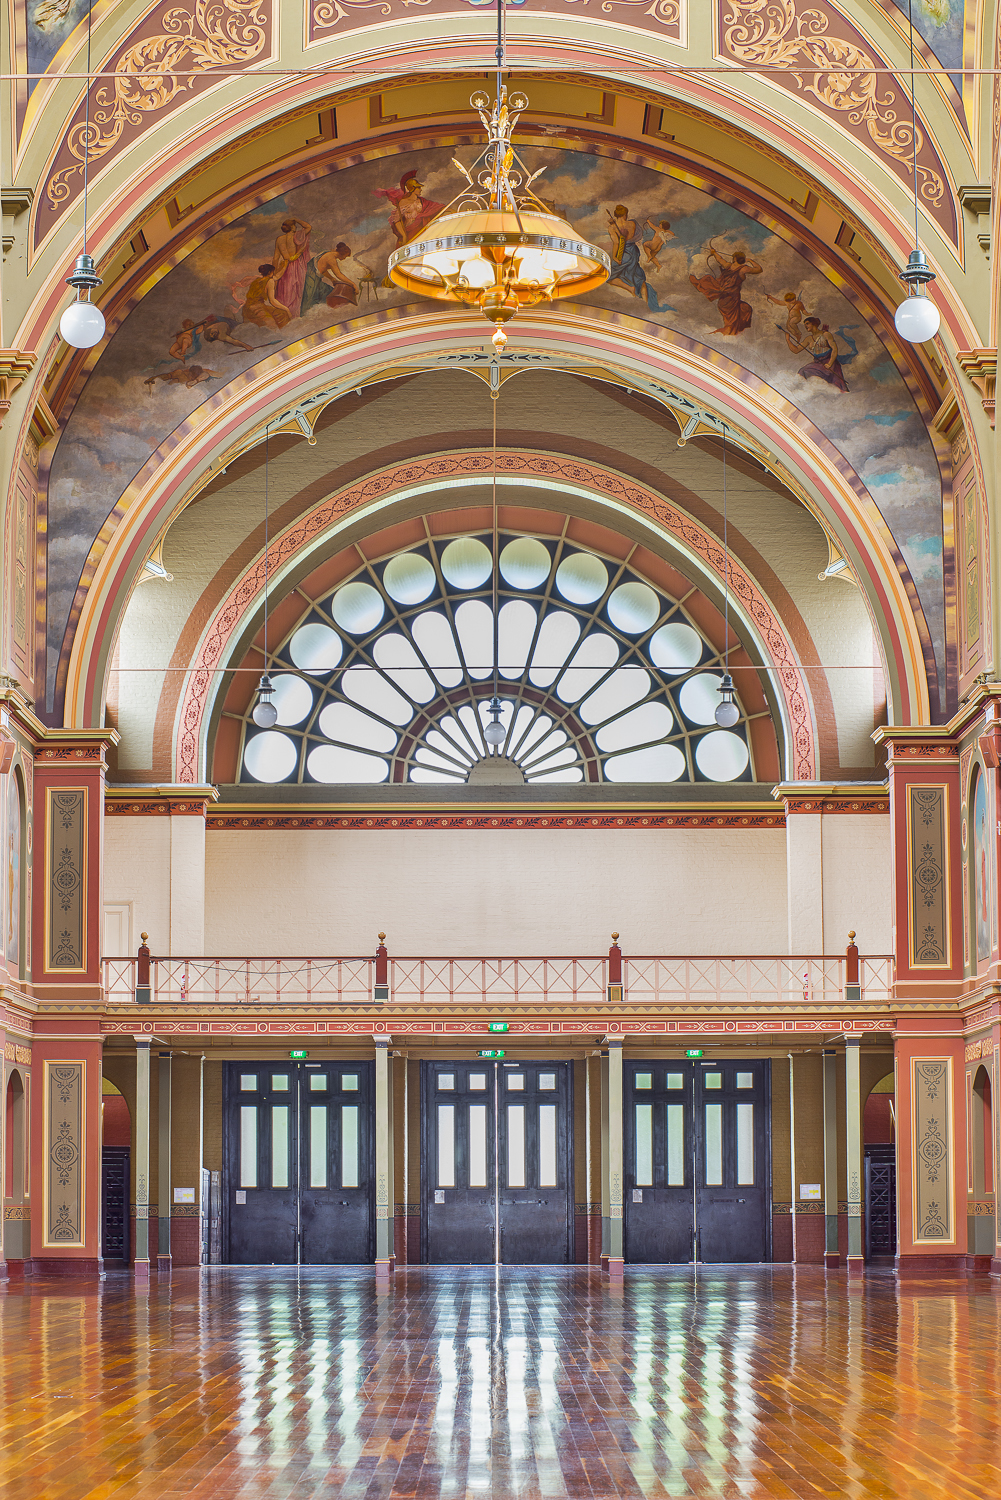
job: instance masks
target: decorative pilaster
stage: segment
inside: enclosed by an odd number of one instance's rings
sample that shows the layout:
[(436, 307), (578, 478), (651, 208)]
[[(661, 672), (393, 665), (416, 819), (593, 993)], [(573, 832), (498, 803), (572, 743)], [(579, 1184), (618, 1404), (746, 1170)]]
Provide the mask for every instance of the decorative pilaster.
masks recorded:
[[(606, 1039), (607, 1050), (607, 1071), (605, 1075), (607, 1099), (607, 1127), (603, 1133), (607, 1156), (607, 1169), (603, 1174), (607, 1182), (607, 1236), (603, 1233), (603, 1268), (611, 1278), (622, 1279), (624, 1264), (623, 1218), (624, 1147), (623, 1119), (623, 1039), (610, 1037)], [(603, 1200), (605, 1195), (605, 1183), (603, 1183)]]
[(102, 1270), (100, 1237), (102, 1040), (97, 1019), (60, 1017), (57, 1022), (38, 1016), (32, 1041), (31, 1138), (31, 1256), (36, 1272), (47, 1275), (96, 1275)]
[(846, 1034), (845, 1039), (846, 1099), (846, 1150), (848, 1205), (848, 1243), (847, 1268), (850, 1275), (860, 1275), (864, 1270), (863, 1228), (862, 1210), (863, 1172), (862, 1104), (860, 1072), (860, 1034)]
[(832, 1270), (840, 1267), (839, 1238), (837, 1109), (837, 1054), (835, 1050), (825, 1048), (823, 1054), (824, 1183), (825, 1211), (825, 1267)]
[(169, 1273), (171, 1269), (171, 1152), (172, 1056), (171, 1051), (160, 1051), (158, 1060), (158, 1191), (161, 1210), (158, 1216), (158, 1241), (157, 1270)]
[(136, 1189), (134, 1274), (137, 1280), (148, 1280), (150, 1272), (149, 1216), (150, 1146), (150, 1039), (141, 1037), (136, 1037), (136, 1102), (133, 1132), (133, 1145)]
[(393, 1086), (390, 1038), (375, 1037), (375, 1164), (376, 1186), (376, 1277), (387, 1277), (395, 1268), (395, 1240)]

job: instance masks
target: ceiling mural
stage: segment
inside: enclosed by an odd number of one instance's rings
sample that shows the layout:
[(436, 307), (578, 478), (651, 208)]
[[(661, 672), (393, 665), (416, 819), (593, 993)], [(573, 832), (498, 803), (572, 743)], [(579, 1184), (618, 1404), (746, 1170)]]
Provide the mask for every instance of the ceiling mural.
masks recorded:
[[(345, 322), (416, 301), (384, 280), (388, 256), (401, 240), (420, 231), (453, 195), (458, 185), (449, 147), (368, 161), (320, 176), (246, 212), (205, 240), (151, 290), (112, 336), (80, 397), (54, 455), (49, 484), (49, 701), (51, 705), (56, 663), (77, 584), (90, 547), (116, 500), (165, 438), (226, 384), (281, 348)], [(541, 194), (585, 236), (608, 249), (614, 265), (611, 281), (584, 301), (651, 321), (730, 359), (788, 399), (831, 441), (866, 485), (910, 570), (943, 671), (944, 626), (940, 473), (926, 427), (888, 351), (853, 304), (811, 262), (767, 227), (708, 192), (646, 166), (568, 150), (523, 148), (528, 169), (545, 168)]]

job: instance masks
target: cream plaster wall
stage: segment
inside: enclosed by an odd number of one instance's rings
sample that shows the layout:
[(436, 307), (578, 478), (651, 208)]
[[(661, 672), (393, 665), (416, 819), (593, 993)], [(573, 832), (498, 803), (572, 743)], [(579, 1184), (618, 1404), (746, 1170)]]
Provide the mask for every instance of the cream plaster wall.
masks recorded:
[(628, 952), (709, 954), (782, 953), (786, 946), (785, 838), (779, 831), (578, 831), (216, 832), (207, 833), (205, 951), (210, 954), (368, 954), (374, 950), (379, 929), (387, 932), (390, 952), (400, 955), (533, 955), (596, 954), (606, 951), (614, 929)]
[(154, 953), (169, 953), (170, 916), (171, 820), (168, 816), (146, 817), (121, 816), (115, 815), (104, 819), (104, 901), (109, 904), (128, 901), (133, 902), (133, 933), (136, 944), (142, 931), (150, 933), (150, 947)]
[(849, 931), (854, 929), (860, 954), (888, 954), (892, 951), (891, 863), (891, 821), (889, 816), (873, 814), (836, 814), (822, 818), (823, 918), (825, 950), (830, 953), (844, 952)]

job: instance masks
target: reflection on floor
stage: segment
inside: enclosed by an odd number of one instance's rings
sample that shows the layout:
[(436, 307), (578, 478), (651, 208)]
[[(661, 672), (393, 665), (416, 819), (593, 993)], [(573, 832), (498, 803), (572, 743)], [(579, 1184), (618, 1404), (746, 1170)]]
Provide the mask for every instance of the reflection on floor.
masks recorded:
[(180, 1271), (140, 1292), (120, 1273), (99, 1284), (63, 1280), (7, 1283), (0, 1298), (3, 1410), (0, 1432), (0, 1494), (7, 1500), (106, 1500), (113, 1496), (361, 1500), (574, 1497), (883, 1497), (887, 1500), (981, 1500), (1001, 1494), (1001, 1289), (991, 1280), (896, 1285), (892, 1275), (872, 1275), (860, 1288), (812, 1269), (719, 1267), (703, 1271), (631, 1268), (618, 1288), (585, 1269), (414, 1268), (398, 1274), (390, 1291), (377, 1291), (369, 1270), (237, 1268)]

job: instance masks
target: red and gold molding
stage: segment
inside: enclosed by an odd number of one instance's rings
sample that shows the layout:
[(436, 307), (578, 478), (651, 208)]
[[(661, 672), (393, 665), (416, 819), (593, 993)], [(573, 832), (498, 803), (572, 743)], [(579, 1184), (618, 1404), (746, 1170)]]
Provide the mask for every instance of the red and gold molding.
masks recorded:
[(836, 784), (809, 787), (785, 782), (773, 788), (773, 796), (783, 803), (786, 816), (794, 814), (889, 814), (889, 786), (881, 783), (840, 786)]
[(437, 830), (565, 829), (608, 830), (641, 829), (783, 829), (786, 817), (780, 812), (757, 813), (625, 812), (595, 813), (523, 812), (501, 813), (405, 813), (399, 812), (325, 813), (312, 815), (306, 810), (292, 814), (224, 812), (212, 812), (207, 819), (207, 829), (228, 831), (293, 830), (378, 831)]
[[(486, 1018), (417, 1016), (390, 1016), (374, 1011), (363, 1016), (343, 1020), (199, 1019), (160, 1017), (150, 1020), (102, 1019), (103, 1035), (184, 1034), (245, 1037), (257, 1039), (308, 1036), (331, 1039), (346, 1036), (400, 1035), (466, 1037), (477, 1040), (489, 1036)], [(611, 1018), (606, 1012), (567, 1017), (558, 1015), (510, 1022), (506, 1041), (552, 1036), (610, 1034), (675, 1037), (708, 1036), (732, 1037), (794, 1032), (838, 1034), (848, 1031), (885, 1035), (894, 1030), (894, 1020), (882, 1017), (806, 1016), (757, 1017), (737, 1020), (660, 1018), (634, 1015)]]
[(209, 804), (218, 800), (218, 790), (213, 786), (200, 786), (196, 788), (182, 788), (167, 786), (159, 788), (142, 787), (132, 791), (126, 787), (105, 788), (104, 812), (108, 816), (198, 816), (205, 817)]

